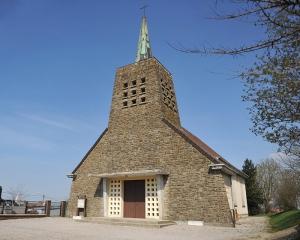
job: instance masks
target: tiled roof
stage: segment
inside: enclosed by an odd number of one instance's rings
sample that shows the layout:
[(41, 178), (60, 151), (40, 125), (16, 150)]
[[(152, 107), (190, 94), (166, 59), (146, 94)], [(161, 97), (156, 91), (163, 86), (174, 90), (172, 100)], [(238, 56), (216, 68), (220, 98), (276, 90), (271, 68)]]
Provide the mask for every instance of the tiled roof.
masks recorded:
[(217, 164), (223, 164), (229, 168), (237, 174), (243, 177), (247, 177), (247, 175), (243, 172), (235, 167), (221, 156), (205, 143), (200, 139), (184, 128), (182, 127), (179, 128), (175, 126), (165, 119), (163, 119), (164, 122), (187, 141), (203, 154)]

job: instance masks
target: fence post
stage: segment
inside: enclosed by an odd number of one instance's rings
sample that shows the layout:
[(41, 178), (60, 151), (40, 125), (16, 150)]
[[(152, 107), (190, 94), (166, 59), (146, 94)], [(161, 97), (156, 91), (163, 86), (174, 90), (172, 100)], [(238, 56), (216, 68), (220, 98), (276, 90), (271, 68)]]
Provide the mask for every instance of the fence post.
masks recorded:
[(66, 209), (66, 201), (61, 201), (60, 206), (60, 217), (65, 217)]
[(4, 212), (4, 200), (0, 200), (0, 207), (2, 202), (2, 205), (1, 214), (5, 213)]
[(28, 201), (25, 201), (25, 214), (27, 214), (28, 206)]
[(46, 200), (45, 203), (45, 215), (48, 217), (50, 217), (51, 205), (51, 200)]

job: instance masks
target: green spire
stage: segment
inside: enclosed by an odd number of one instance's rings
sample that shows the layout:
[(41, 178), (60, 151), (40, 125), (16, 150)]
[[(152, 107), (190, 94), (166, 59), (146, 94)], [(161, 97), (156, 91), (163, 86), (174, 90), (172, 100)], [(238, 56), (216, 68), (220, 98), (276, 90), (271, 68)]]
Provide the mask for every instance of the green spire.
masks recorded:
[(152, 54), (150, 44), (149, 36), (148, 32), (147, 21), (145, 16), (143, 16), (142, 19), (142, 24), (140, 29), (140, 33), (139, 37), (138, 46), (136, 58), (136, 62), (138, 62), (138, 61), (152, 57)]

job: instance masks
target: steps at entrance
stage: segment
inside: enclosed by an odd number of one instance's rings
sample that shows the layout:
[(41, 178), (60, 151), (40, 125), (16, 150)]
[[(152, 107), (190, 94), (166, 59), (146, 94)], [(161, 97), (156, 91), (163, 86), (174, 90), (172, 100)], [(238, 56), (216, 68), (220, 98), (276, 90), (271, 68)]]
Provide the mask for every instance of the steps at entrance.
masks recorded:
[(159, 228), (176, 224), (176, 223), (171, 221), (165, 220), (158, 220), (146, 219), (128, 218), (124, 218), (104, 217), (86, 217), (80, 220), (76, 220), (74, 221), (82, 222), (86, 222), (102, 224), (118, 225), (125, 226), (131, 226), (144, 227), (155, 228)]

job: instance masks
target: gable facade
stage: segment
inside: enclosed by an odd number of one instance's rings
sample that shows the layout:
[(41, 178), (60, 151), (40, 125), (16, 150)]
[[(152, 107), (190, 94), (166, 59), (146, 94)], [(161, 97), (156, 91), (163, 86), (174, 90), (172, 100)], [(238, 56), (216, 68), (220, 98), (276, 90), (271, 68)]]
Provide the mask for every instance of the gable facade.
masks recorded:
[(68, 208), (68, 216), (83, 215), (89, 217), (140, 218), (180, 221), (197, 220), (215, 224), (232, 225), (232, 210), (235, 209), (240, 214), (247, 214), (247, 205), (244, 179), (246, 175), (233, 166), (198, 138), (181, 126), (174, 86), (172, 76), (168, 71), (156, 58), (152, 57), (146, 20), (143, 16), (136, 62), (117, 69), (116, 73), (110, 114), (108, 126), (72, 173), (72, 184)]

